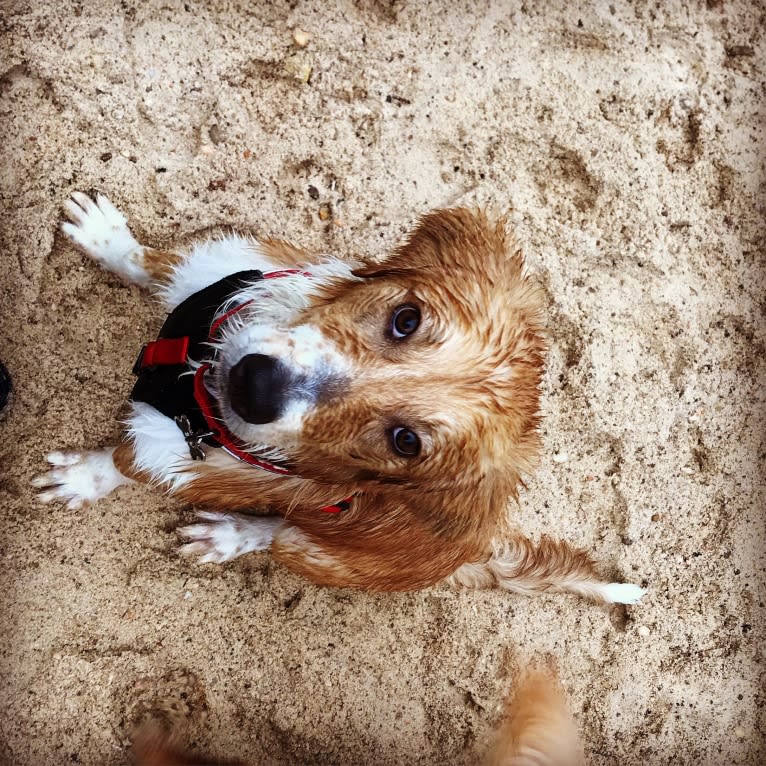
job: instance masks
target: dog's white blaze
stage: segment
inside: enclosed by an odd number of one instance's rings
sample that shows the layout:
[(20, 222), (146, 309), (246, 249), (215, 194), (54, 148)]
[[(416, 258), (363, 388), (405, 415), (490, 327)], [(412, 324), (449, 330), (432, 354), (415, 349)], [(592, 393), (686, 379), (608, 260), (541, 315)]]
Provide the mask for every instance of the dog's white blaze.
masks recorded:
[(160, 296), (168, 308), (173, 308), (191, 295), (228, 276), (241, 271), (258, 269), (267, 272), (279, 269), (278, 265), (266, 255), (257, 240), (234, 235), (230, 235), (217, 239), (195, 243), (188, 255), (184, 254), (181, 262), (175, 266), (169, 282), (159, 288)]
[(266, 550), (270, 547), (275, 535), (284, 524), (282, 518), (249, 516), (241, 514), (223, 514), (199, 511), (198, 516), (202, 522), (179, 529), (180, 535), (190, 541), (179, 549), (185, 555), (198, 555), (200, 563), (222, 563), (250, 552)]
[(288, 367), (292, 374), (312, 376), (331, 374), (342, 374), (348, 372), (348, 364), (332, 342), (314, 327), (303, 325), (294, 328), (282, 329), (273, 325), (248, 325), (234, 337), (227, 335), (219, 346), (219, 363), (228, 371), (233, 367), (245, 356), (251, 354), (264, 354), (279, 360)]
[(299, 446), (304, 419), (310, 407), (309, 401), (297, 399), (291, 402), (277, 420), (271, 423), (256, 425), (248, 423), (240, 418), (228, 405), (222, 405), (221, 410), (228, 428), (244, 442), (248, 450), (264, 458), (278, 461), (286, 459), (286, 452)]
[(191, 458), (188, 446), (181, 431), (173, 420), (167, 417), (151, 406), (142, 402), (132, 402), (132, 412), (125, 422), (127, 435), (132, 444), (134, 452), (134, 464), (137, 469), (148, 473), (154, 482), (166, 484), (171, 491), (175, 490), (194, 479), (193, 471), (185, 470), (193, 467), (194, 462)]
[[(297, 446), (305, 417), (314, 403), (323, 382), (329, 378), (341, 378), (350, 374), (350, 366), (334, 345), (315, 328), (306, 325), (288, 329), (280, 329), (272, 325), (252, 324), (248, 323), (235, 335), (226, 330), (219, 346), (215, 386), (221, 414), (229, 429), (248, 445), (268, 444), (278, 449), (289, 449)], [(285, 409), (275, 422), (257, 425), (246, 422), (235, 413), (228, 400), (228, 380), (231, 370), (241, 359), (250, 354), (263, 354), (279, 360), (300, 383), (292, 388)]]
[(48, 473), (34, 478), (31, 482), (33, 486), (45, 489), (38, 495), (41, 502), (50, 502), (54, 500), (67, 500), (67, 508), (74, 509), (79, 508), (85, 503), (93, 502), (106, 496), (119, 486), (135, 482), (120, 473), (116, 468), (113, 461), (114, 448), (87, 452), (52, 452), (46, 457), (53, 468)]

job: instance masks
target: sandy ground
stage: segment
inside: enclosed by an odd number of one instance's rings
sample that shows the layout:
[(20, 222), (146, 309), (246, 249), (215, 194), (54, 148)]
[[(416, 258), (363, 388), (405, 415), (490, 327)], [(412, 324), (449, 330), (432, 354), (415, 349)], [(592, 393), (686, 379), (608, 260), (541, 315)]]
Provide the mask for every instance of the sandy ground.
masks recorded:
[[(481, 756), (518, 666), (531, 658), (554, 657), (594, 764), (761, 764), (766, 758), (764, 707), (764, 376), (766, 9), (748, 0), (696, 3), (615, 3), (289, 2), (38, 1), (0, 5), (0, 120), (3, 212), (0, 239), (0, 354), (15, 376), (17, 395), (0, 426), (1, 602), (0, 761), (5, 764), (126, 764), (133, 723), (148, 713), (178, 725), (191, 745), (265, 764), (472, 764)], [(509, 208), (531, 264), (549, 289), (552, 350), (545, 385), (545, 454), (515, 514), (530, 534), (554, 533), (592, 550), (610, 575), (648, 585), (649, 594), (640, 607), (612, 609), (561, 596), (527, 599), (497, 592), (453, 593), (445, 588), (384, 597), (312, 587), (259, 554), (224, 567), (201, 566), (177, 556), (174, 529), (194, 511), (142, 488), (128, 488), (87, 510), (37, 504), (28, 485), (48, 450), (114, 444), (135, 353), (162, 318), (140, 292), (99, 271), (56, 233), (61, 204), (73, 189), (103, 190), (126, 212), (139, 238), (158, 245), (218, 226), (248, 227), (332, 251), (382, 254), (429, 207), (477, 203)], [(313, 35), (305, 50), (292, 43), (294, 28)]]

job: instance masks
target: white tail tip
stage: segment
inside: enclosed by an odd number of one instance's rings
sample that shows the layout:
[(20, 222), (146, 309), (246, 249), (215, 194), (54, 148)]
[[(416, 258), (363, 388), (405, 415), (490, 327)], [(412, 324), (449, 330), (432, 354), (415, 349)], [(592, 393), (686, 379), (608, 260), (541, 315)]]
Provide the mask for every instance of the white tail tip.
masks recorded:
[(601, 586), (600, 591), (605, 601), (609, 603), (616, 603), (633, 605), (638, 604), (647, 591), (639, 586), (628, 583), (609, 583)]

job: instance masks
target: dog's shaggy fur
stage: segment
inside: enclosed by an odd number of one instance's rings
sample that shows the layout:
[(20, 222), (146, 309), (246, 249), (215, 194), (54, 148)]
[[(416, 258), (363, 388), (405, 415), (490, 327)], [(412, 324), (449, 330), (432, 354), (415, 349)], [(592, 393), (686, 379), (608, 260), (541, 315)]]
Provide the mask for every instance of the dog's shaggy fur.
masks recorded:
[[(289, 467), (292, 475), (282, 476), (258, 470), (218, 449), (208, 449), (205, 462), (193, 461), (176, 423), (145, 404), (133, 403), (123, 442), (115, 448), (91, 453), (51, 453), (52, 471), (36, 480), (43, 500), (66, 499), (72, 507), (96, 499), (133, 480), (155, 483), (193, 503), (211, 506), (227, 513), (203, 515), (199, 523), (185, 529), (185, 552), (202, 555), (202, 561), (223, 561), (249, 551), (269, 548), (278, 560), (317, 583), (380, 590), (420, 589), (449, 577), (454, 584), (475, 587), (499, 586), (525, 593), (562, 589), (606, 601), (635, 602), (643, 592), (635, 586), (601, 581), (587, 555), (546, 537), (538, 546), (508, 528), (505, 508), (538, 453), (538, 392), (545, 354), (541, 293), (526, 275), (521, 253), (503, 221), (491, 222), (484, 213), (460, 209), (438, 211), (423, 217), (405, 242), (380, 264), (312, 255), (284, 242), (228, 236), (173, 253), (141, 246), (131, 235), (123, 215), (105, 198), (74, 194), (63, 231), (90, 256), (128, 281), (155, 289), (170, 310), (192, 294), (230, 274), (248, 269), (299, 271), (279, 279), (253, 282), (220, 310), (252, 300), (225, 322), (210, 354), (214, 369), (207, 382), (226, 427), (251, 452)], [(278, 412), (267, 418), (244, 417), (241, 399), (253, 396), (234, 384), (243, 360), (252, 355), (272, 361), (281, 371)], [(321, 513), (320, 507), (351, 497), (350, 509), (338, 514)], [(230, 513), (266, 507), (273, 517)], [(404, 306), (410, 321), (398, 326), (396, 316)], [(402, 452), (396, 438), (402, 430), (410, 446)], [(189, 360), (189, 370), (205, 360)]]

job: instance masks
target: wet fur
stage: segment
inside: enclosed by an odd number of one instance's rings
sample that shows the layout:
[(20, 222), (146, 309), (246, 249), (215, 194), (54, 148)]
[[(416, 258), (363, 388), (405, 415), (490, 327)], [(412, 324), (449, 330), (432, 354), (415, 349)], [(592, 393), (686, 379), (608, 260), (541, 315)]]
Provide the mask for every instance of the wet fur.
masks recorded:
[[(317, 408), (304, 422), (300, 446), (288, 455), (300, 481), (254, 477), (251, 471), (207, 470), (181, 491), (189, 500), (245, 508), (265, 502), (301, 531), (301, 537), (274, 541), (274, 556), (315, 581), (336, 585), (352, 584), (371, 589), (412, 589), (438, 582), (465, 562), (480, 559), (502, 527), (508, 497), (515, 494), (523, 471), (531, 469), (538, 450), (538, 391), (545, 347), (539, 290), (524, 276), (522, 257), (502, 222), (490, 223), (483, 213), (464, 210), (437, 211), (421, 220), (413, 236), (382, 264), (367, 264), (353, 270), (354, 279), (331, 279), (293, 321), (319, 329), (359, 371), (360, 382), (352, 381), (349, 392), (331, 405)], [(398, 419), (405, 417), (436, 424), (427, 456), (412, 460), (393, 455), (376, 425), (383, 418)], [(423, 307), (424, 324), (407, 343), (392, 344), (383, 333), (392, 306), (411, 301)], [(335, 517), (316, 512), (321, 505), (351, 494), (356, 498), (350, 511)], [(319, 567), (304, 554), (311, 545), (329, 552)]]
[[(295, 475), (286, 478), (255, 469), (214, 448), (203, 463), (188, 459), (173, 421), (134, 405), (123, 441), (111, 453), (114, 467), (89, 483), (85, 466), (104, 466), (103, 457), (90, 452), (78, 457), (79, 469), (56, 468), (35, 480), (44, 500), (68, 499), (71, 508), (100, 496), (95, 486), (115, 487), (133, 480), (157, 484), (192, 503), (228, 511), (261, 509), (286, 519), (261, 549), (269, 546), (276, 559), (317, 583), (377, 590), (406, 590), (426, 587), (446, 578), (463, 587), (500, 587), (525, 593), (559, 590), (585, 594), (596, 599), (635, 603), (643, 592), (635, 586), (603, 583), (588, 555), (557, 541), (535, 545), (508, 526), (507, 499), (515, 498), (524, 473), (532, 469), (539, 450), (539, 389), (546, 347), (540, 290), (525, 272), (523, 257), (504, 220), (491, 221), (481, 210), (439, 210), (421, 218), (411, 235), (382, 262), (346, 261), (305, 253), (289, 243), (232, 236), (195, 244), (185, 253), (144, 248), (131, 235), (124, 216), (104, 197), (75, 193), (65, 207), (72, 222), (63, 224), (64, 232), (93, 258), (128, 281), (153, 287), (171, 309), (190, 294), (228, 274), (247, 268), (307, 270), (310, 274), (254, 284), (235, 300), (256, 299), (224, 324), (216, 367), (219, 406), (229, 428), (256, 452), (265, 450), (287, 461)], [(226, 369), (258, 333), (300, 366), (300, 343), (330, 370), (333, 385), (290, 422), (253, 427), (237, 418), (227, 400)], [(386, 429), (401, 421), (420, 430), (423, 447), (418, 457), (405, 458), (392, 451)], [(418, 305), (422, 316), (418, 330), (402, 342), (387, 335), (393, 308), (404, 303)], [(186, 552), (216, 552), (213, 523), (186, 528), (196, 535)], [(319, 508), (353, 496), (349, 511), (326, 515)], [(230, 531), (258, 524), (228, 517)], [(267, 539), (255, 531), (249, 539)]]

